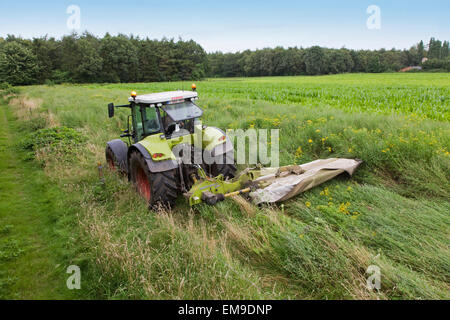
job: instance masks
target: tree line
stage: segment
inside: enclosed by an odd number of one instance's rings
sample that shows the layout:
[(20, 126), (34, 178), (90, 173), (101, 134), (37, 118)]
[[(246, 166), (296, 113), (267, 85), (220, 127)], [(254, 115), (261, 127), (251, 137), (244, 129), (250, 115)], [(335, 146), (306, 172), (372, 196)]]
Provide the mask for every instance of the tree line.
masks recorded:
[(112, 36), (107, 34), (102, 38), (98, 38), (87, 32), (81, 35), (73, 34), (65, 36), (59, 39), (44, 37), (28, 40), (9, 35), (4, 39), (0, 38), (0, 82), (4, 81), (15, 85), (38, 84), (49, 82), (58, 83), (68, 82), (79, 83), (106, 82), (138, 82), (173, 81), (191, 79), (200, 79), (205, 77), (207, 55), (201, 46), (192, 40), (188, 41), (168, 39), (157, 40), (141, 39), (137, 37), (122, 35)]
[[(407, 66), (421, 66), (425, 69), (439, 69), (443, 71), (450, 71), (449, 48), (449, 42), (436, 40), (432, 37), (426, 49), (422, 40), (408, 50), (384, 50), (350, 50), (345, 48), (337, 49), (332, 49), (315, 46), (308, 48), (291, 47), (286, 49), (282, 47), (268, 48), (253, 51), (249, 50), (235, 53), (228, 53), (216, 52), (208, 55), (208, 67), (207, 76), (212, 77), (266, 76), (301, 75), (316, 75), (358, 72), (374, 73), (387, 72), (395, 72)], [(422, 64), (422, 58), (429, 59)]]
[[(423, 65), (424, 69), (434, 69), (450, 71), (449, 43), (431, 38), (426, 47), (422, 41), (407, 50), (364, 50), (332, 49), (315, 46), (308, 48), (291, 47), (287, 48), (280, 47), (232, 53), (218, 52), (207, 54), (199, 44), (192, 40), (187, 41), (170, 39), (153, 40), (119, 34), (115, 36), (107, 34), (101, 39), (87, 32), (80, 35), (72, 34), (58, 39), (46, 37), (26, 39), (9, 35), (5, 38), (0, 38), (0, 81), (16, 85), (63, 83), (124, 82), (145, 82), (193, 80), (211, 77), (266, 76), (301, 75), (314, 75), (356, 72), (368, 72), (373, 73), (391, 71), (397, 71), (406, 66)], [(421, 63), (425, 56), (429, 61)]]

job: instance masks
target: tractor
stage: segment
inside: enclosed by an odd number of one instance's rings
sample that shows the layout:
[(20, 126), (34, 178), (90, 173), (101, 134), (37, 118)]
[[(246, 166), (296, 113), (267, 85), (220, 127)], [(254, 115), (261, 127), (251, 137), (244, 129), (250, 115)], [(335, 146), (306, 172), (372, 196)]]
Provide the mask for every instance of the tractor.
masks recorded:
[(162, 205), (172, 207), (180, 193), (186, 193), (199, 178), (199, 172), (210, 177), (220, 176), (226, 180), (231, 179), (235, 176), (236, 170), (233, 145), (221, 129), (204, 125), (200, 121), (204, 111), (194, 103), (199, 99), (196, 86), (192, 84), (192, 91), (175, 91), (138, 95), (134, 90), (125, 105), (115, 105), (111, 102), (108, 106), (108, 114), (110, 118), (114, 117), (115, 108), (127, 108), (131, 111), (127, 119), (127, 129), (119, 136), (128, 140), (117, 139), (107, 142), (105, 153), (107, 163), (110, 169), (126, 175), (137, 191), (147, 202), (149, 206)]

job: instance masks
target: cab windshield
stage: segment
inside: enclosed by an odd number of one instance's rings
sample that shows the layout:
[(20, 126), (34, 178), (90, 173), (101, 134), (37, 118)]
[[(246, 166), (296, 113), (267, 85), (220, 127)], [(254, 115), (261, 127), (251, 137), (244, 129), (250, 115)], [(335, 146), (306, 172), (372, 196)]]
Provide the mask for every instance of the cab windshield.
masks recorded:
[(185, 101), (183, 102), (174, 104), (164, 105), (163, 110), (176, 122), (188, 119), (198, 118), (202, 116), (202, 110), (197, 106), (193, 103), (189, 101)]

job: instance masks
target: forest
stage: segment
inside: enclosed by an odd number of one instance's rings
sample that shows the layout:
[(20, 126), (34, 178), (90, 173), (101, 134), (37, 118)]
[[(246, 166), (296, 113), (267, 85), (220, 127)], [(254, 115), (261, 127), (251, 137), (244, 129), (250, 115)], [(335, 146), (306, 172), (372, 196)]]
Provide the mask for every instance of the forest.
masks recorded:
[[(370, 73), (395, 72), (407, 66), (422, 66), (424, 71), (450, 71), (449, 42), (431, 38), (426, 45), (422, 40), (407, 50), (390, 49), (368, 50), (334, 49), (315, 46), (309, 48), (297, 47), (284, 48), (280, 47), (229, 53), (218, 52), (208, 53), (194, 40), (170, 39), (153, 40), (120, 34), (115, 36), (108, 34), (101, 38), (86, 32), (82, 34), (72, 34), (64, 36), (60, 39), (45, 36), (40, 38), (26, 39), (12, 35), (0, 39), (0, 81), (15, 85), (77, 83), (119, 83), (197, 80), (207, 77), (242, 77), (300, 75), (317, 75), (347, 73)], [(428, 59), (422, 64), (423, 57)]]

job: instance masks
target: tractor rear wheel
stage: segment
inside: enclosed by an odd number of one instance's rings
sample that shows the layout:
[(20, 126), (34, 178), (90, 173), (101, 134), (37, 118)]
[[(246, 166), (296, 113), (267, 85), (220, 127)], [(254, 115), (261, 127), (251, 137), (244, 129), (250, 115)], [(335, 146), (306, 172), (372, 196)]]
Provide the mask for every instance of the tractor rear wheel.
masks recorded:
[(147, 202), (152, 208), (158, 204), (171, 208), (174, 206), (177, 195), (176, 170), (172, 170), (154, 173), (150, 172), (146, 161), (140, 152), (136, 151), (133, 151), (130, 156), (130, 179), (138, 192)]
[(211, 165), (210, 166), (210, 173), (212, 177), (216, 177), (221, 174), (226, 178), (231, 179), (235, 177), (237, 169), (235, 165), (233, 164), (228, 164), (226, 163), (227, 157), (226, 153), (223, 156), (223, 164), (219, 164), (215, 163)]

